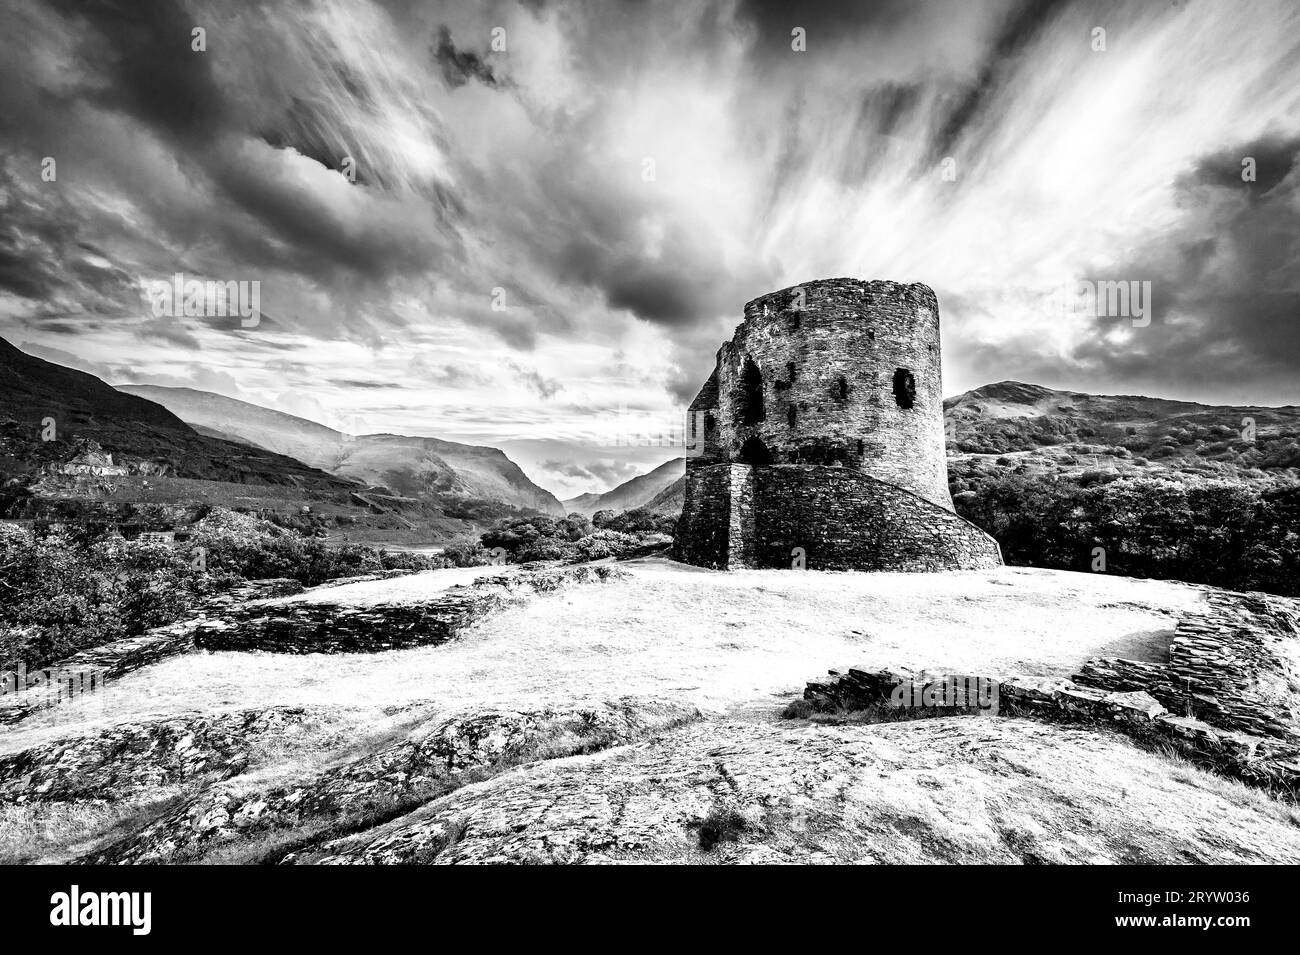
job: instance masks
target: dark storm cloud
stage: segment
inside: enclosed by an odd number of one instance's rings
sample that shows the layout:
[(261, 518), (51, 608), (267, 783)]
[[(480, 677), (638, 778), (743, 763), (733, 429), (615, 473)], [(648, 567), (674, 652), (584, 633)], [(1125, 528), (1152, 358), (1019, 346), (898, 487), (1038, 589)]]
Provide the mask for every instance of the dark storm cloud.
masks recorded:
[(30, 163), (25, 173), (19, 171), (22, 164), (11, 157), (0, 156), (0, 289), (41, 304), (43, 311), (55, 314), (83, 311), (92, 314), (122, 314), (139, 310), (142, 295), (131, 276), (113, 264), (99, 248), (81, 238), (87, 222), (82, 212), (51, 184), (39, 183), (38, 165)]
[[(127, 0), (57, 0), (51, 5), (68, 19), (70, 29), (82, 37), (77, 49), (79, 63), (89, 80), (82, 92), (87, 99), (109, 109), (126, 111), (152, 128), (193, 144), (207, 141), (234, 120), (233, 114), (212, 72), (212, 60), (191, 50), (191, 31), (200, 24), (182, 3)], [(209, 38), (214, 50), (221, 41), (220, 31), (212, 30)]]
[[(1253, 202), (1261, 199), (1292, 172), (1300, 158), (1300, 137), (1289, 137), (1273, 134), (1249, 143), (1240, 144), (1213, 155), (1202, 157), (1190, 172), (1180, 179), (1179, 188), (1186, 195), (1193, 193), (1196, 185), (1201, 184), (1233, 189)], [(1243, 179), (1243, 160), (1248, 158), (1255, 161), (1255, 181), (1248, 183)]]
[[(1300, 149), (1300, 137), (1270, 136), (1198, 158), (1174, 186), (1177, 207), (1185, 211), (1159, 248), (1093, 277), (1099, 280), (1149, 280), (1152, 286), (1152, 322), (1119, 345), (1105, 334), (1126, 318), (1095, 318), (1095, 333), (1073, 356), (1099, 372), (1116, 377), (1146, 376), (1172, 383), (1192, 381), (1245, 387), (1261, 378), (1271, 378), (1300, 366)], [(1241, 158), (1249, 156), (1258, 160), (1258, 181), (1243, 182)]]
[[(952, 154), (965, 133), (980, 128), (974, 123), (992, 99), (1003, 77), (1018, 66), (1018, 59), (1025, 46), (1032, 41), (1060, 10), (1070, 4), (1072, 0), (1020, 0), (1002, 23), (991, 48), (974, 81), (948, 93), (946, 114), (931, 140), (930, 161), (936, 161)], [(1085, 43), (1088, 37), (1080, 35), (1078, 42)]]
[[(161, 270), (182, 264), (192, 271), (230, 273), (233, 260), (265, 270), (285, 269), (350, 295), (359, 293), (355, 278), (380, 287), (394, 277), (420, 274), (449, 250), (434, 236), (450, 204), (448, 193), (429, 188), (435, 200), (423, 211), (365, 189), (384, 166), (338, 116), (279, 89), (247, 90), (229, 77), (217, 78), (216, 68), (239, 69), (240, 58), (284, 59), (286, 90), (297, 75), (309, 76), (300, 50), (279, 49), (293, 38), (268, 28), (249, 36), (249, 23), (210, 16), (202, 9), (174, 3), (97, 0), (88, 4), (63, 0), (39, 12), (46, 28), (62, 29), (77, 68), (56, 94), (19, 87), (0, 96), (21, 98), (14, 111), (27, 120), (8, 128), (14, 135), (3, 147), (27, 163), (51, 151), (61, 159), (60, 179), (82, 186), (89, 171), (71, 164), (78, 155), (95, 163), (93, 174), (107, 189), (147, 185), (149, 165), (162, 159), (151, 154), (147, 136), (137, 144), (106, 142), (65, 119), (79, 110), (126, 116), (168, 145), (163, 182), (179, 173), (189, 185), (185, 197), (145, 192), (137, 201), (153, 218), (149, 230), (205, 252), (188, 263), (164, 262)], [(373, 95), (364, 80), (352, 75), (327, 42), (311, 47), (314, 63), (349, 98), (351, 117), (363, 117)], [(350, 193), (331, 185), (326, 170), (338, 170), (344, 153), (357, 160), (358, 176)], [(35, 269), (25, 279), (12, 264), (5, 271), (34, 295), (48, 294), (49, 285)], [(62, 123), (42, 117), (35, 102), (56, 97)], [(38, 74), (48, 51), (11, 50), (34, 58), (20, 75)], [(207, 52), (191, 50), (191, 29), (205, 25)], [(304, 95), (324, 95), (319, 87), (303, 82)], [(204, 207), (198, 216), (179, 206), (181, 202)], [(53, 267), (68, 271), (74, 264), (65, 261)]]
[(457, 48), (453, 42), (451, 31), (445, 24), (439, 30), (436, 47), (433, 52), (435, 62), (439, 65), (444, 80), (453, 88), (464, 85), (472, 79), (477, 80), (490, 88), (499, 85), (491, 67), (476, 52)]
[(791, 52), (792, 30), (798, 26), (806, 29), (809, 44), (841, 40), (869, 32), (888, 33), (916, 13), (917, 0), (877, 0), (870, 2), (854, 0), (745, 0), (739, 6), (738, 17), (751, 23), (757, 31), (756, 55), (765, 58), (775, 54), (783, 55)]

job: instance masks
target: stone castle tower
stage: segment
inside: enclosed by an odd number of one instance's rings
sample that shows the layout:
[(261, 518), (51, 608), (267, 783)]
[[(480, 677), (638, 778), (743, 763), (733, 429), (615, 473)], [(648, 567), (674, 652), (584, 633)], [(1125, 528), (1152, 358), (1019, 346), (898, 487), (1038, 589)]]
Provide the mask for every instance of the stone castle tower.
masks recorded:
[(948, 488), (942, 411), (938, 305), (933, 291), (925, 285), (841, 278), (811, 282), (762, 296), (746, 304), (744, 321), (718, 352), (715, 370), (690, 407), (685, 503), (677, 534), (676, 557), (689, 563), (716, 567), (790, 567), (801, 559), (812, 569), (927, 570), (982, 568), (1002, 563), (995, 541), (954, 513)]

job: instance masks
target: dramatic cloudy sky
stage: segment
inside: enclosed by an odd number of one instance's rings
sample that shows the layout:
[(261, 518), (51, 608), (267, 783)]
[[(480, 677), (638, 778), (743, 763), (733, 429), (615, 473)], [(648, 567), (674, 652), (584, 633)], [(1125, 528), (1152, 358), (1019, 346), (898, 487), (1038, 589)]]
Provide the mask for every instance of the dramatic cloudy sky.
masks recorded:
[[(351, 430), (420, 433), (504, 447), (537, 481), (563, 495), (605, 487), (674, 455), (672, 448), (614, 446), (673, 426), (750, 297), (810, 279), (840, 275), (928, 282), (940, 295), (947, 394), (1005, 378), (1100, 392), (1137, 392), (1220, 402), (1300, 403), (1300, 6), (1293, 1), (1062, 2), (953, 0), (645, 2), (170, 2), (166, 0), (5, 0), (0, 7), (0, 334), (32, 353), (124, 382), (187, 385), (278, 408)], [(154, 318), (144, 293), (148, 282), (173, 275), (261, 282), (262, 323), (253, 329), (228, 319)], [(1081, 279), (1151, 281), (1154, 311), (1147, 327), (1054, 307), (1051, 293)], [(190, 49), (193, 28), (206, 30), (206, 53)], [(56, 181), (41, 180), (43, 158), (56, 160)], [(806, 30), (806, 52), (790, 48), (794, 28)], [(1243, 158), (1255, 160), (1256, 181), (1242, 181)], [(355, 157), (356, 181), (343, 175), (344, 156)]]

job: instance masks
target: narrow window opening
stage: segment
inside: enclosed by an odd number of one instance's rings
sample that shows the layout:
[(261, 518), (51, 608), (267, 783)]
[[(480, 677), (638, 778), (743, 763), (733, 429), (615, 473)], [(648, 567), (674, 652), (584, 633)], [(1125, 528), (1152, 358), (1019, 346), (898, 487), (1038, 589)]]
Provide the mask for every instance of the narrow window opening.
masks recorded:
[(795, 405), (792, 404), (787, 407), (787, 420), (788, 426), (792, 429), (796, 427), (797, 417), (797, 413)]
[(844, 376), (840, 376), (837, 381), (836, 390), (836, 396), (839, 401), (847, 400), (849, 391), (849, 386), (847, 380)]
[(738, 407), (741, 424), (752, 425), (764, 421), (766, 417), (764, 405), (762, 372), (752, 358), (746, 357), (740, 378), (740, 391)]
[(893, 379), (893, 393), (897, 404), (904, 409), (909, 409), (914, 406), (916, 394), (915, 378), (907, 368), (898, 368), (894, 374)]

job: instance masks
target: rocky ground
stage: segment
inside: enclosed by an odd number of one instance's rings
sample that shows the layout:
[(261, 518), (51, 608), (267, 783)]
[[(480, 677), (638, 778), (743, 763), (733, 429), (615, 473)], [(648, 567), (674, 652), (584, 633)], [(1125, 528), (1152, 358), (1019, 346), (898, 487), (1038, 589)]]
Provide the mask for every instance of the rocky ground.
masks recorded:
[[(869, 723), (781, 718), (783, 709), (827, 668), (857, 660), (871, 667), (1024, 674), (1045, 681), (1066, 679), (1091, 659), (1123, 658), (1165, 666), (1179, 623), (1207, 607), (1207, 590), (1177, 584), (1024, 569), (945, 575), (707, 572), (649, 559), (564, 587), (487, 583), (514, 595), (437, 645), (342, 653), (326, 639), (321, 652), (193, 649), (124, 674), (94, 699), (62, 703), (0, 730), (0, 858), (10, 861), (367, 863), (372, 862), (1279, 862), (1300, 859), (1300, 830), (1292, 803), (1139, 744), (1105, 726), (1064, 725), (1025, 717), (961, 716)], [(315, 629), (326, 606), (349, 607), (380, 627), (393, 606), (402, 620), (466, 580), (453, 570), (326, 589), (265, 604), (302, 606)]]

